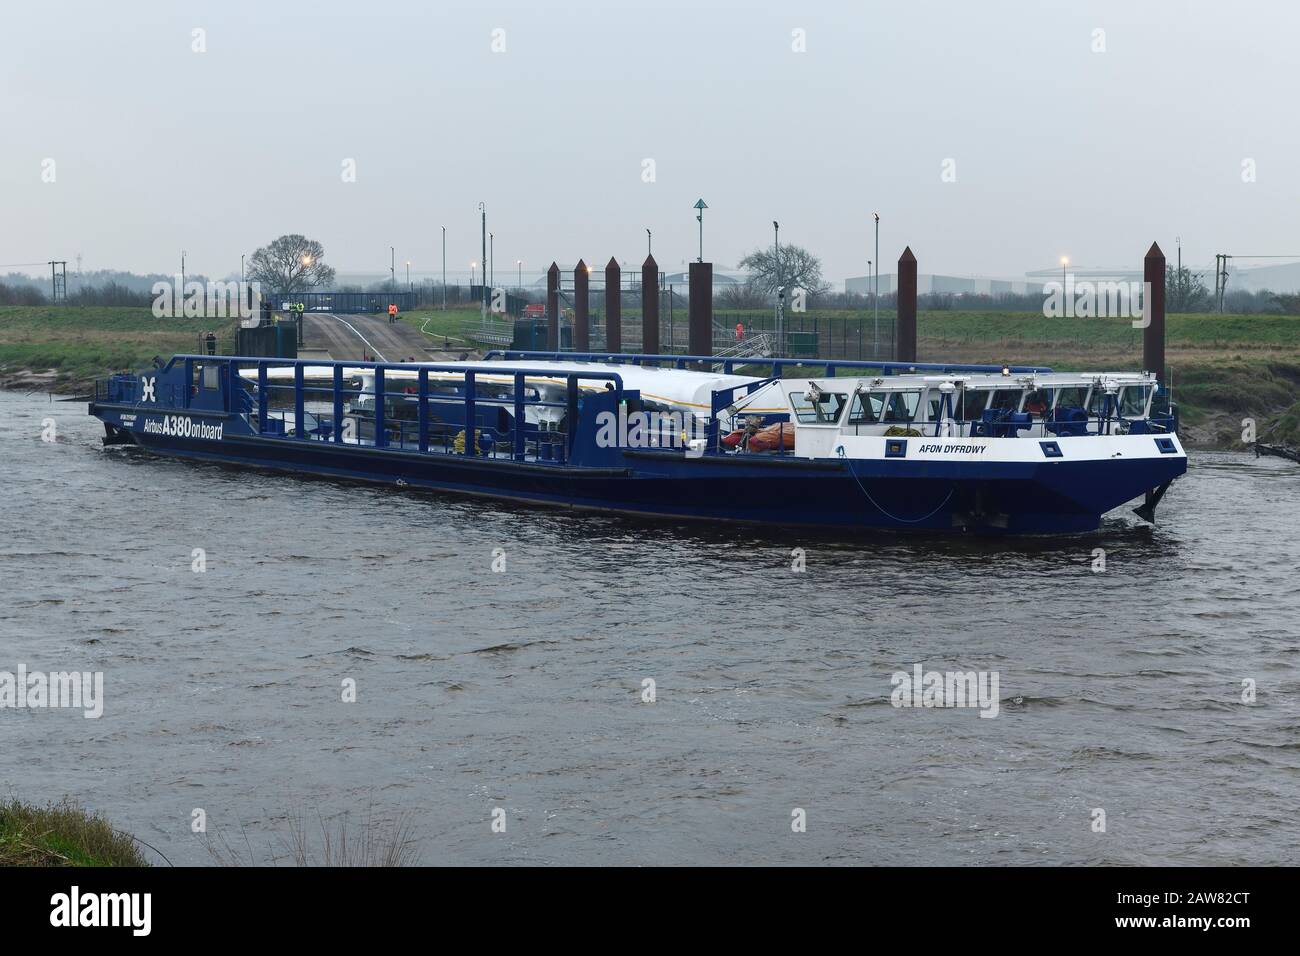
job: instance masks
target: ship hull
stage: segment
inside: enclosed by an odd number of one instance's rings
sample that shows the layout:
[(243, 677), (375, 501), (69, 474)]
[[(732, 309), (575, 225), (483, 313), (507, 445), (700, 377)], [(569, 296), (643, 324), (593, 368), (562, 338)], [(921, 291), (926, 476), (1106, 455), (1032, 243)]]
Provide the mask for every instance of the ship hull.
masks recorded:
[(427, 453), (323, 441), (223, 433), (219, 439), (165, 435), (115, 425), (113, 409), (91, 409), (108, 424), (112, 440), (131, 443), (158, 454), (202, 461), (562, 507), (667, 518), (815, 527), (846, 532), (871, 529), (920, 532), (947, 532), (962, 529), (983, 534), (1076, 534), (1097, 530), (1104, 514), (1172, 481), (1187, 469), (1184, 456), (1042, 462), (887, 461), (862, 459), (689, 455), (673, 450), (627, 450), (612, 465), (578, 466), (433, 452)]

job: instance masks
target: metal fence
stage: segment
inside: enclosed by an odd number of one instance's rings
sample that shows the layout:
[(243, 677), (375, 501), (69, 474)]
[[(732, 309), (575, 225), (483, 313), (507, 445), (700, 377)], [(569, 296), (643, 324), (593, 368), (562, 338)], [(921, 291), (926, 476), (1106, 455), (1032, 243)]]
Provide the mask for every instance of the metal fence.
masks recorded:
[[(892, 360), (895, 355), (895, 315), (880, 315), (878, 327), (873, 313), (864, 311), (839, 317), (811, 316), (799, 313), (787, 313), (784, 317), (781, 330), (777, 331), (775, 316), (748, 313), (714, 312), (715, 337), (714, 350), (735, 345), (752, 336), (768, 335), (782, 356), (796, 358), (819, 358), (870, 361)], [(719, 326), (723, 331), (720, 335), (728, 341), (720, 341)]]
[(305, 312), (366, 313), (386, 313), (390, 304), (396, 304), (401, 312), (415, 309), (417, 297), (413, 292), (382, 292), (278, 292), (266, 294), (264, 298), (277, 311), (283, 311), (288, 304), (301, 304)]
[[(854, 319), (805, 318), (800, 321), (788, 322), (779, 334), (770, 322), (754, 321), (752, 316), (739, 317), (714, 313), (712, 353), (721, 357), (751, 356), (866, 361), (892, 361), (895, 355), (895, 330), (892, 315), (887, 323), (882, 316), (878, 337), (873, 326)], [(531, 341), (516, 342), (515, 322), (490, 315), (486, 324), (476, 319), (465, 323), (462, 331), (466, 339), (485, 347), (543, 350), (548, 346), (534, 334)], [(689, 354), (689, 333), (686, 313), (679, 313), (671, 320), (661, 314), (659, 352), (667, 354)], [(640, 315), (621, 319), (621, 350), (625, 352), (644, 351), (643, 328)], [(595, 352), (608, 350), (604, 315), (592, 314), (590, 318), (589, 350)], [(573, 348), (573, 316), (567, 309), (560, 322), (563, 351)]]

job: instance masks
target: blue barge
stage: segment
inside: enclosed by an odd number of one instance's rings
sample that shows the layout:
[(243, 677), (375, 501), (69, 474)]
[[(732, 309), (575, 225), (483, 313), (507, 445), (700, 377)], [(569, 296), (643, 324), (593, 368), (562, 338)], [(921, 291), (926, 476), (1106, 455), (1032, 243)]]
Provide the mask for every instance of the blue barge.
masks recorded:
[[(1147, 373), (1057, 373), (1048, 368), (789, 360), (720, 360), (713, 357), (495, 352), (480, 361), (406, 364), (178, 355), (145, 371), (97, 381), (90, 413), (104, 423), (106, 445), (136, 445), (162, 455), (559, 506), (665, 517), (829, 528), (998, 533), (1076, 533), (1094, 530), (1110, 510), (1142, 497), (1136, 513), (1146, 520), (1187, 464), (1172, 411), (1159, 409), (1159, 385)], [(757, 367), (764, 375), (736, 374)]]

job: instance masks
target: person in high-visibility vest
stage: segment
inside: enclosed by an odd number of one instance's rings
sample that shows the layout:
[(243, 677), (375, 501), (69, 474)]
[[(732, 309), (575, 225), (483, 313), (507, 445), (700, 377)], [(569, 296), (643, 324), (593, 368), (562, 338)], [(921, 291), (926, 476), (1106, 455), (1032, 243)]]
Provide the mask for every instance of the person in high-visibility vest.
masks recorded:
[(390, 304), (388, 308), (389, 323), (396, 323), (398, 311), (396, 304)]

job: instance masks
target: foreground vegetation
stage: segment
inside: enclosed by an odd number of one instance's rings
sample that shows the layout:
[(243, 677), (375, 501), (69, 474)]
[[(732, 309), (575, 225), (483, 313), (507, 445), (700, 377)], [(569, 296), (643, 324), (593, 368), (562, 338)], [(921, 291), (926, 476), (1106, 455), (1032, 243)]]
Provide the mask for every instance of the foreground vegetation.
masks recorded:
[(208, 319), (157, 319), (147, 307), (0, 306), (0, 387), (39, 388), (60, 391), (85, 389), (93, 379), (121, 370), (138, 368), (157, 355), (168, 357), (177, 352), (193, 352), (200, 348), (200, 334), (214, 330), (221, 341), (230, 342), (234, 320)]
[[(1193, 440), (1223, 445), (1239, 443), (1242, 417), (1256, 418), (1261, 436), (1300, 445), (1300, 316), (1174, 314), (1167, 321), (1167, 357), (1174, 392)], [(199, 334), (215, 330), (224, 349), (232, 340), (234, 321), (206, 319), (156, 319), (146, 307), (0, 306), (0, 387), (84, 393), (91, 380), (113, 371), (143, 367), (155, 356), (199, 349)], [(1061, 369), (1135, 369), (1141, 366), (1142, 332), (1125, 319), (1065, 319), (1044, 317), (1040, 312), (940, 311), (922, 312), (918, 319), (918, 357), (923, 361), (1044, 364)], [(420, 310), (401, 315), (402, 321), (458, 348), (469, 348), (463, 329), (480, 317), (476, 306)], [(868, 341), (875, 318), (867, 311), (812, 310), (791, 318), (790, 328), (835, 328), (834, 338)], [(718, 320), (762, 328), (771, 322), (770, 310), (718, 310)], [(893, 310), (881, 310), (881, 325), (888, 328), (894, 321)]]
[(292, 813), (282, 820), (282, 834), (261, 851), (255, 849), (247, 832), (243, 831), (232, 841), (220, 832), (205, 835), (204, 844), (214, 863), (226, 867), (243, 867), (288, 865), (302, 867), (406, 867), (417, 864), (419, 853), (413, 818), (404, 812), (391, 817), (379, 812), (370, 804), (356, 817), (347, 812), (327, 820), (319, 811), (310, 818), (302, 810)]
[(67, 801), (42, 807), (12, 800), (0, 805), (0, 866), (74, 866), (83, 867), (126, 866), (136, 867), (148, 865), (131, 837), (114, 830), (100, 815), (90, 813)]

